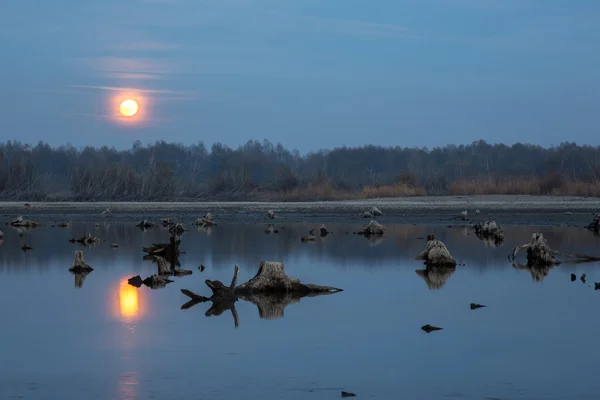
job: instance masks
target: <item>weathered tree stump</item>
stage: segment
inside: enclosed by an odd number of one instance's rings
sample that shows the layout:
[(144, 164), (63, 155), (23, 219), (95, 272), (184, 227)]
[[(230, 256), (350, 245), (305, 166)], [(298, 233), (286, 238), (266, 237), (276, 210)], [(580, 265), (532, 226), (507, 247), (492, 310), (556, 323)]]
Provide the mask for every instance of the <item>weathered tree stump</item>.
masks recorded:
[(62, 228), (66, 228), (71, 226), (71, 222), (67, 222), (69, 221), (65, 222), (61, 222), (56, 225), (58, 227)]
[(383, 216), (384, 214), (375, 206), (371, 208), (369, 212), (371, 214), (375, 217)]
[[(240, 267), (236, 265), (234, 269), (234, 274), (230, 285), (226, 286), (219, 281), (205, 280), (206, 285), (213, 291), (210, 298), (198, 295), (186, 289), (182, 289), (182, 293), (189, 297), (190, 301), (182, 306), (182, 309), (187, 309), (198, 303), (209, 301), (214, 302), (213, 306), (223, 303), (218, 308), (231, 309), (233, 314), (235, 310), (234, 304), (238, 298), (257, 304), (261, 316), (267, 318), (274, 318), (283, 315), (283, 309), (290, 303), (299, 301), (302, 297), (306, 297), (330, 294), (342, 291), (342, 289), (328, 286), (323, 286), (301, 283), (298, 279), (290, 277), (285, 273), (283, 263), (277, 262), (261, 261), (258, 272), (252, 279), (236, 287)], [(235, 312), (234, 321), (237, 327), (239, 321)]]
[(445, 283), (455, 271), (457, 267), (451, 266), (427, 266), (426, 269), (416, 270), (415, 271), (426, 283), (430, 290), (438, 290), (444, 287)]
[(521, 245), (515, 248), (511, 256), (513, 263), (519, 251), (527, 250), (527, 267), (533, 267), (554, 266), (562, 263), (555, 258), (556, 255), (560, 255), (573, 259), (565, 262), (578, 263), (600, 261), (600, 257), (591, 256), (580, 254), (568, 254), (557, 251), (550, 248), (542, 233), (534, 233), (530, 243)]
[(106, 217), (107, 217), (111, 215), (111, 212), (109, 208), (106, 208), (101, 214), (101, 216)]
[(358, 234), (366, 236), (372, 236), (383, 235), (385, 231), (386, 228), (375, 220), (371, 220), (367, 225), (357, 232)]
[(170, 236), (169, 243), (152, 243), (151, 245), (143, 247), (143, 251), (150, 255), (154, 255), (172, 259), (177, 257), (180, 253), (179, 247), (182, 240), (176, 240), (174, 236)]
[(82, 251), (76, 251), (75, 253), (75, 257), (73, 266), (68, 270), (75, 273), (91, 272), (93, 269), (89, 264), (88, 265), (84, 259)]
[(476, 236), (480, 239), (489, 239), (493, 240), (495, 244), (501, 243), (504, 239), (505, 235), (503, 230), (493, 221), (486, 221), (483, 223), (478, 223), (472, 226), (475, 232)]
[(264, 217), (270, 219), (275, 219), (275, 214), (273, 210), (269, 210), (265, 212)]
[(316, 242), (316, 236), (312, 235), (306, 235), (301, 237), (301, 242), (305, 243), (308, 242)]
[(423, 260), (426, 265), (431, 266), (456, 266), (456, 261), (449, 252), (444, 243), (438, 240), (435, 240), (435, 236), (431, 233), (428, 237), (428, 241), (425, 248), (415, 259), (418, 260)]
[(14, 227), (19, 227), (34, 228), (39, 226), (40, 224), (34, 221), (24, 219), (21, 215), (14, 220), (9, 224)]
[(168, 283), (172, 283), (173, 281), (163, 276), (155, 274), (143, 280), (143, 284), (148, 287), (152, 289), (157, 289), (164, 288)]
[(172, 217), (169, 217), (161, 219), (161, 223), (163, 227), (167, 227), (172, 225), (174, 222)]

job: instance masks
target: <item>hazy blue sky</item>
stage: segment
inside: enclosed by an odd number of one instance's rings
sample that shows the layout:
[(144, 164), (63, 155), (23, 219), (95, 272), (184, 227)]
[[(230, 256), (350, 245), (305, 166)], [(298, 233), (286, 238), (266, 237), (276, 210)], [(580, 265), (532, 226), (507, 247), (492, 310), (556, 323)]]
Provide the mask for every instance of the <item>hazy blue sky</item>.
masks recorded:
[[(187, 143), (201, 140), (209, 145), (218, 140), (233, 147), (252, 139), (267, 139), (304, 151), (325, 147), (368, 144), (415, 146), (470, 142), (477, 139), (511, 143), (519, 141), (548, 145), (567, 141), (600, 144), (600, 0), (114, 0), (0, 0), (0, 140), (15, 139), (32, 143), (42, 140), (55, 144), (130, 146), (135, 139), (144, 142), (162, 139)], [(114, 117), (116, 101), (131, 94), (140, 99), (141, 111), (134, 125)]]

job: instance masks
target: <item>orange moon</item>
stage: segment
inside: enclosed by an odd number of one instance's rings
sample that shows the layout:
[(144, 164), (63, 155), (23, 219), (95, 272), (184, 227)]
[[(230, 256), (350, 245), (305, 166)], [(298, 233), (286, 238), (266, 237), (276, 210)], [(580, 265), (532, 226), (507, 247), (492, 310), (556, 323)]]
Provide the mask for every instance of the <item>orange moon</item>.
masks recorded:
[(126, 117), (132, 117), (138, 113), (139, 107), (138, 103), (135, 100), (131, 99), (127, 99), (120, 103), (120, 114)]

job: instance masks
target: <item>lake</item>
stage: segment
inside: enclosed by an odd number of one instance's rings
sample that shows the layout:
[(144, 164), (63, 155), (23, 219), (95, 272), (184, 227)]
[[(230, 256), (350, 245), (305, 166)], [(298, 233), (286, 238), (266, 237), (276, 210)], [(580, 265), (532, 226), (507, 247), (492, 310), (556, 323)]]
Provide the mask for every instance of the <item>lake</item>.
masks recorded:
[[(600, 254), (600, 240), (583, 228), (506, 227), (506, 242), (497, 248), (478, 239), (469, 229), (440, 226), (390, 225), (380, 242), (352, 234), (358, 225), (329, 225), (332, 234), (313, 243), (301, 243), (300, 238), (312, 225), (277, 225), (279, 234), (264, 234), (264, 224), (222, 224), (208, 231), (193, 228), (182, 234), (180, 266), (194, 271), (190, 276), (170, 278), (175, 281), (162, 289), (136, 288), (126, 283), (129, 277), (156, 274), (156, 264), (143, 260), (143, 245), (168, 241), (169, 235), (162, 227), (143, 231), (129, 224), (111, 222), (99, 225), (78, 223), (69, 228), (40, 227), (19, 237), (15, 228), (3, 227), (5, 237), (0, 249), (0, 315), (2, 322), (0, 346), (0, 399), (166, 399), (336, 399), (342, 390), (356, 393), (359, 398), (400, 399), (591, 399), (600, 397), (598, 372), (600, 320), (598, 316), (600, 291), (594, 291), (594, 282), (600, 281), (600, 263), (563, 264), (541, 274), (513, 267), (507, 258), (514, 246), (528, 242), (533, 232), (543, 232), (551, 246), (566, 253)], [(236, 263), (240, 268), (240, 283), (253, 277), (261, 260), (284, 262), (286, 273), (305, 282), (344, 288), (342, 293), (301, 299), (275, 314), (261, 314), (255, 304), (240, 300), (235, 305), (240, 323), (236, 329), (231, 312), (205, 317), (211, 303), (201, 303), (183, 311), (180, 307), (189, 300), (179, 289), (189, 289), (201, 295), (211, 296), (204, 279), (220, 280), (228, 286)], [(424, 248), (426, 235), (431, 232), (444, 242), (460, 265), (443, 279), (429, 279), (416, 271), (425, 267), (413, 258)], [(79, 284), (70, 272), (75, 250), (82, 250), (93, 271)], [(89, 247), (68, 243), (68, 239), (88, 231), (106, 241)], [(420, 329), (425, 323), (445, 328), (428, 334)], [(34, 250), (21, 252), (20, 244), (29, 243)], [(488, 306), (471, 311), (472, 302)], [(588, 276), (586, 285), (578, 279), (583, 272)], [(577, 280), (571, 283), (570, 274), (577, 273)]]

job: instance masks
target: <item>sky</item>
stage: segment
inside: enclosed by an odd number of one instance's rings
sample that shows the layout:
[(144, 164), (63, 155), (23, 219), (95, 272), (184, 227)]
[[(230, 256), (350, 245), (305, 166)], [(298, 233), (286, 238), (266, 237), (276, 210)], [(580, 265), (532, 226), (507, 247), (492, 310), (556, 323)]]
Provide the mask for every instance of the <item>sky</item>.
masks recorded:
[[(269, 140), (304, 152), (342, 146), (378, 145), (415, 147), (470, 143), (481, 138), (491, 143), (525, 142), (549, 146), (566, 141), (600, 145), (600, 0), (107, 0), (1, 0), (0, 9), (0, 141), (13, 140), (34, 144), (41, 140), (52, 145), (105, 145), (128, 149), (136, 139), (146, 144), (159, 140), (188, 144), (201, 141), (210, 146), (217, 141), (235, 147), (250, 140)], [(119, 116), (119, 102), (130, 97), (139, 102), (139, 113), (130, 118)]]

